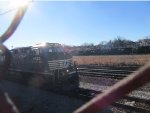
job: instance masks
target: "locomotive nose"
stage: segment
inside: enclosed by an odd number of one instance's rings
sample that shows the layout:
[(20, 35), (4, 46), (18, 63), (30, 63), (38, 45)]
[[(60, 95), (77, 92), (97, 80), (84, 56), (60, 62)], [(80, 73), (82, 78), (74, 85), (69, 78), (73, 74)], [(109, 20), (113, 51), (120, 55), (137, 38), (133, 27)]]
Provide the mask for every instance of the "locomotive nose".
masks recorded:
[(8, 69), (8, 68), (10, 61), (10, 53), (8, 49), (3, 45), (0, 45), (0, 68), (3, 68)]
[(10, 62), (10, 53), (8, 49), (3, 45), (0, 44), (0, 79), (3, 75), (4, 77), (8, 69)]

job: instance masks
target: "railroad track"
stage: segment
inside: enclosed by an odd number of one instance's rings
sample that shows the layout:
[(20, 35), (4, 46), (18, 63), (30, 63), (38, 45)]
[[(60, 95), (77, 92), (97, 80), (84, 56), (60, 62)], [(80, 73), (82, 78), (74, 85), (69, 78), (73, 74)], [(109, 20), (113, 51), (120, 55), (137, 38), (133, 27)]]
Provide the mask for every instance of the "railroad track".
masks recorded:
[(108, 65), (79, 65), (76, 67), (81, 68), (86, 68), (99, 69), (104, 69), (117, 70), (128, 70), (133, 71), (138, 69), (143, 65), (128, 65), (130, 66), (126, 65), (116, 65), (118, 66), (114, 65), (115, 66), (111, 65), (112, 66)]
[[(121, 108), (123, 110), (130, 112), (132, 111), (133, 113), (133, 111), (139, 113), (150, 113), (150, 100), (139, 98), (129, 96), (125, 96), (125, 97), (121, 99), (116, 102), (112, 103), (112, 107), (113, 106), (117, 108)], [(78, 93), (77, 97), (83, 99), (87, 101), (93, 98), (97, 95), (103, 92), (101, 91), (97, 91), (85, 89), (80, 89), (79, 93)]]
[(121, 79), (134, 72), (136, 72), (137, 66), (136, 69), (131, 69), (133, 70), (129, 69), (131, 70), (125, 69), (121, 69), (120, 67), (118, 68), (116, 67), (112, 68), (114, 67), (109, 68), (111, 67), (97, 66), (93, 66), (93, 67), (88, 65), (86, 66), (78, 66), (78, 67), (77, 69), (80, 76), (85, 76), (100, 77), (104, 77), (108, 78)]
[[(141, 66), (137, 66), (127, 67), (129, 66), (123, 67), (112, 67), (93, 65), (87, 65), (85, 66), (81, 65), (83, 66), (78, 66), (78, 71), (80, 76), (84, 76), (99, 77), (109, 78), (116, 79), (122, 79), (132, 73), (137, 71), (136, 70)], [(142, 113), (150, 113), (150, 100), (140, 98), (131, 96), (125, 96), (125, 97), (121, 99), (116, 102), (113, 103), (112, 106), (122, 109), (128, 112), (135, 111), (133, 112)], [(87, 95), (87, 98), (86, 95), (81, 93), (80, 97), (81, 96), (82, 97), (91, 99), (99, 93), (102, 93), (98, 91), (94, 91), (90, 90), (92, 91), (86, 91), (91, 93)]]
[(82, 71), (78, 71), (79, 75), (82, 76), (86, 76), (99, 77), (110, 78), (117, 79), (121, 79), (127, 76), (126, 74), (120, 74), (114, 73), (100, 72), (94, 72)]
[(76, 68), (79, 70), (85, 71), (83, 70), (96, 71), (106, 72), (110, 72), (113, 73), (111, 72), (119, 73), (128, 74), (133, 72), (137, 72), (136, 71), (124, 70), (111, 69), (107, 68), (88, 68), (84, 67), (86, 68)]

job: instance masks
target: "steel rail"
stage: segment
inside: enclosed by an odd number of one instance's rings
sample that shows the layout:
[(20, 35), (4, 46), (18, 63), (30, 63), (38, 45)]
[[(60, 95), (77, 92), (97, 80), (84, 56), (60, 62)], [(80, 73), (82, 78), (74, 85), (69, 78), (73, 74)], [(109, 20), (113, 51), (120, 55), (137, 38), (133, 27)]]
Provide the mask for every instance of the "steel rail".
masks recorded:
[(104, 75), (108, 75), (109, 74), (113, 76), (126, 76), (128, 74), (124, 74), (120, 73), (122, 74), (118, 73), (120, 74), (116, 73), (112, 73), (102, 72), (95, 72), (83, 71), (77, 71), (80, 73), (87, 74), (91, 74)]
[(111, 78), (117, 79), (121, 79), (127, 77), (128, 74), (118, 74), (106, 73), (102, 73), (88, 72), (78, 72), (80, 76), (84, 76), (97, 77)]
[(114, 72), (125, 72), (132, 73), (137, 71), (122, 70), (120, 70), (105, 68), (107, 69), (102, 68), (101, 70), (101, 68), (97, 69), (93, 68), (78, 68), (78, 70), (84, 70), (88, 71), (86, 70), (93, 71), (101, 71)]
[(149, 104), (150, 106), (150, 100), (142, 99), (144, 98), (139, 98), (131, 96), (126, 96), (122, 98), (132, 101), (141, 102), (147, 104)]
[(113, 65), (115, 66), (111, 65), (113, 66), (107, 65), (102, 65), (104, 66), (98, 65), (77, 65), (77, 68), (87, 68), (92, 69), (90, 68), (101, 69), (120, 69), (118, 70), (123, 69), (127, 69), (129, 72), (129, 70), (133, 71), (131, 70), (136, 70), (140, 68), (141, 66), (142, 65), (138, 66), (135, 66), (131, 65), (127, 66), (121, 65), (123, 66), (117, 66)]
[(120, 108), (130, 111), (138, 112), (143, 113), (149, 113), (150, 111), (150, 110), (138, 107), (132, 106), (127, 105), (115, 102), (116, 103), (111, 104), (114, 106), (118, 108)]

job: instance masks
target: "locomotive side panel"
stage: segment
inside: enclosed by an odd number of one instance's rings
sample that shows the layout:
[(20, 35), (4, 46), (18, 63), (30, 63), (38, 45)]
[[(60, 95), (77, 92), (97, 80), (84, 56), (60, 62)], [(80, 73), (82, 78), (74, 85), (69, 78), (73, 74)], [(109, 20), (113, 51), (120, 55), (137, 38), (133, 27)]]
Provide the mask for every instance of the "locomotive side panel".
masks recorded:
[(30, 79), (29, 83), (31, 80), (34, 84), (34, 81), (38, 81), (37, 82), (40, 80), (36, 80), (37, 78), (44, 81), (43, 85), (47, 87), (50, 87), (56, 89), (70, 90), (78, 88), (79, 82), (78, 75), (76, 69), (72, 63), (72, 60), (70, 56), (64, 52), (61, 46), (57, 44), (48, 43), (46, 46), (28, 47), (17, 48), (12, 50), (11, 49), (12, 60), (11, 64), (10, 69), (11, 70), (18, 72), (24, 73), (28, 73), (28, 77), (27, 75), (20, 74), (19, 76), (23, 76), (20, 78), (25, 79)]

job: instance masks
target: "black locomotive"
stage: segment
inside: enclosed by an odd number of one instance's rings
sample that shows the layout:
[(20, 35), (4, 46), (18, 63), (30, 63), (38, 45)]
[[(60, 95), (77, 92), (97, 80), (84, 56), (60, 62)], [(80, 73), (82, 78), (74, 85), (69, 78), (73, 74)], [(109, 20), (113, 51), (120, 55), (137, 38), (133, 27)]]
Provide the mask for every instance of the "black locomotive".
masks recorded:
[(36, 46), (24, 47), (17, 48), (10, 50), (11, 52), (11, 61), (9, 71), (10, 73), (8, 78), (14, 79), (18, 81), (27, 82), (25, 83), (35, 85), (41, 87), (46, 87), (51, 89), (60, 90), (73, 90), (78, 88), (79, 82), (78, 76), (77, 72), (76, 67), (72, 62), (71, 56), (68, 54), (64, 52), (63, 48), (60, 44), (56, 43), (47, 43), (43, 44), (37, 44)]

